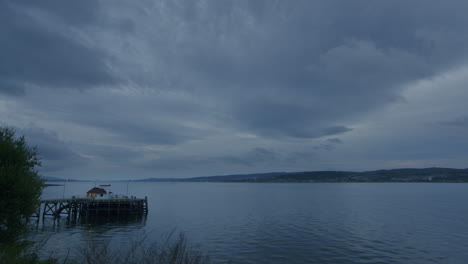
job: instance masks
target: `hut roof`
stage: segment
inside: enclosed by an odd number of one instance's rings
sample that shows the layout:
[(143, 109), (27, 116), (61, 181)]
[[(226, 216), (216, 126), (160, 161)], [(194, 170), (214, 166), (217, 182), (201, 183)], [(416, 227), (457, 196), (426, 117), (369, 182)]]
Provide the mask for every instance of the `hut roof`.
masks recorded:
[(108, 193), (106, 192), (107, 191), (101, 188), (93, 187), (95, 188), (93, 188), (86, 193), (90, 193), (103, 194), (104, 194)]

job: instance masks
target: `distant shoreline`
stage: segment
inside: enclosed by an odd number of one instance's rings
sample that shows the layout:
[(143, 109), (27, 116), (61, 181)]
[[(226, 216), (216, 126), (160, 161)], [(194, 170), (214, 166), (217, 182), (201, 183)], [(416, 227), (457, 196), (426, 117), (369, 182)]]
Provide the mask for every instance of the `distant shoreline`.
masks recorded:
[[(415, 169), (412, 168), (408, 169), (402, 169), (380, 170), (359, 172), (345, 171), (314, 171), (292, 172), (277, 172), (267, 173), (245, 174), (200, 177), (182, 178), (149, 178), (137, 180), (104, 181), (68, 180), (57, 178), (52, 178), (48, 181), (46, 176), (42, 178), (49, 182), (151, 182), (216, 182), (239, 183), (468, 183), (468, 169), (436, 168), (431, 168)], [(61, 186), (52, 184), (49, 186)]]
[(57, 184), (45, 183), (44, 186), (46, 187), (61, 186), (65, 186), (62, 184)]

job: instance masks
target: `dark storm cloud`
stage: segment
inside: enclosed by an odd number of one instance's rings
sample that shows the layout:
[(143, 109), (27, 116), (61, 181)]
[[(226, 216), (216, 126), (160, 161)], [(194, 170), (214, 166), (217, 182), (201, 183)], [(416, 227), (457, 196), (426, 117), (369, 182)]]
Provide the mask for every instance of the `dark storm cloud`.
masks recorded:
[(81, 157), (80, 155), (73, 151), (71, 146), (65, 142), (59, 139), (57, 134), (53, 132), (38, 128), (31, 128), (27, 129), (16, 129), (18, 135), (24, 135), (29, 145), (37, 147), (38, 153), (42, 163), (41, 172), (47, 173), (59, 171), (66, 169), (76, 168), (78, 166), (83, 166), (87, 162), (85, 158)]
[(468, 128), (468, 116), (464, 116), (448, 121), (441, 121), (436, 124), (438, 124), (444, 126), (449, 126), (463, 128)]
[(6, 2), (13, 6), (39, 10), (49, 15), (59, 18), (61, 22), (77, 25), (89, 24), (97, 21), (98, 19), (99, 11), (101, 7), (99, 1), (89, 0), (66, 2), (58, 0), (49, 0), (37, 1), (19, 0), (11, 1), (7, 0)]
[[(163, 1), (76, 1), (72, 3), (51, 0), (30, 2), (22, 1), (0, 1), (0, 93), (25, 95), (0, 97), (0, 109), (10, 121), (23, 126), (29, 122), (36, 124), (50, 124), (59, 129), (57, 135), (43, 134), (44, 142), (55, 142), (65, 153), (48, 143), (42, 143), (49, 160), (83, 155), (96, 157), (111, 169), (127, 163), (129, 167), (173, 171), (183, 168), (198, 174), (208, 168), (245, 168), (249, 170), (294, 164), (306, 168), (315, 164), (309, 161), (332, 157), (340, 150), (355, 152), (356, 138), (363, 137), (367, 143), (375, 125), (367, 119), (378, 118), (391, 104), (408, 103), (406, 92), (421, 80), (429, 81), (465, 65), (468, 58), (468, 15), (468, 1), (398, 1), (276, 1), (272, 0), (240, 1), (197, 1), (173, 0)], [(401, 151), (426, 157), (417, 144), (426, 144), (425, 154), (439, 151), (417, 137), (412, 152), (403, 143), (395, 144), (393, 153), (404, 156)], [(67, 125), (84, 132), (79, 146), (58, 140), (58, 136), (74, 140)], [(453, 133), (454, 127), (465, 127), (467, 121), (463, 118), (437, 123)], [(408, 122), (408, 126), (399, 126), (390, 136), (399, 142), (398, 133), (404, 135), (402, 127), (417, 126), (416, 122)], [(433, 142), (434, 133), (428, 133), (426, 142)], [(233, 145), (219, 144), (223, 139)], [(459, 112), (446, 116), (460, 116)]]
[(237, 107), (233, 112), (236, 117), (236, 120), (241, 126), (260, 134), (268, 136), (280, 137), (287, 136), (299, 138), (314, 138), (344, 133), (353, 130), (343, 125), (337, 125), (329, 126), (330, 121), (324, 120), (323, 112), (327, 109), (321, 109), (313, 105), (301, 105), (294, 102), (282, 103), (268, 102), (264, 102), (264, 99), (258, 98), (261, 102), (238, 103)]
[[(329, 151), (334, 150), (337, 146), (337, 144), (341, 144), (344, 142), (338, 138), (330, 138), (326, 140), (326, 141), (312, 147), (312, 149), (317, 150), (322, 150)], [(336, 130), (341, 131), (341, 133), (348, 131), (347, 129), (333, 128), (330, 130), (334, 131)]]
[(196, 127), (190, 127), (187, 123), (193, 120), (199, 120), (210, 113), (202, 109), (196, 103), (183, 101), (175, 101), (169, 98), (160, 99), (158, 96), (146, 98), (143, 96), (133, 96), (101, 94), (94, 96), (84, 96), (80, 94), (81, 98), (66, 106), (69, 110), (69, 112), (59, 116), (62, 118), (91, 128), (95, 128), (105, 132), (121, 144), (131, 144), (146, 145), (150, 144), (167, 145), (173, 145), (182, 143), (191, 140), (204, 138), (208, 132)]
[(131, 142), (139, 144), (154, 144), (169, 145), (183, 142), (190, 139), (196, 139), (197, 137), (201, 137), (201, 133), (196, 133), (196, 130), (187, 128), (181, 126), (168, 123), (164, 124), (159, 124), (156, 122), (139, 122), (139, 120), (126, 120), (122, 124), (122, 120), (117, 117), (113, 119), (107, 118), (103, 118), (99, 120), (93, 120), (97, 123), (89, 122), (82, 122), (106, 130), (125, 142)]
[(330, 144), (319, 144), (321, 145), (314, 146), (313, 149), (318, 150), (323, 150), (330, 151), (334, 149), (334, 146)]
[[(437, 2), (417, 1), (329, 1), (325, 2), (299, 1), (293, 4), (279, 1), (257, 1), (253, 4), (241, 1), (221, 6), (215, 2), (207, 2), (202, 5), (165, 5), (164, 11), (172, 15), (175, 28), (183, 30), (175, 32), (173, 37), (153, 40), (161, 47), (167, 45), (171, 69), (184, 72), (183, 87), (192, 87), (225, 102), (225, 109), (235, 127), (265, 136), (284, 136), (302, 138), (312, 138), (335, 134), (326, 132), (339, 127), (346, 128), (338, 133), (349, 131), (346, 127), (365, 113), (401, 99), (400, 94), (406, 85), (414, 81), (430, 77), (464, 61), (467, 55), (468, 37), (464, 32), (468, 21), (460, 10), (468, 9), (468, 4), (460, 1)], [(178, 36), (177, 42), (165, 43), (168, 39), (174, 39)]]
[[(74, 26), (83, 26), (95, 22), (96, 13), (99, 8), (96, 1), (83, 1), (68, 3), (61, 1), (1, 1), (0, 6), (0, 66), (0, 92), (12, 94), (23, 94), (26, 86), (47, 86), (59, 88), (73, 88), (86, 89), (98, 85), (110, 84), (115, 82), (115, 78), (111, 76), (107, 62), (108, 58), (104, 50), (99, 49), (88, 46), (68, 32), (60, 31), (65, 28), (71, 31)], [(59, 25), (64, 27), (58, 29)]]
[(326, 140), (329, 142), (335, 144), (341, 144), (343, 143), (342, 140), (341, 140), (338, 138), (330, 138)]

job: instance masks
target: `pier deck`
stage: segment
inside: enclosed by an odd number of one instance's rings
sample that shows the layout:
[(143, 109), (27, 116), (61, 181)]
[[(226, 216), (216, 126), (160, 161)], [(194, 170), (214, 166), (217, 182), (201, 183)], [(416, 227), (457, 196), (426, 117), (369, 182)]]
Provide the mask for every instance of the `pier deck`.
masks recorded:
[(127, 198), (103, 199), (81, 198), (57, 199), (49, 199), (41, 200), (41, 204), (38, 209), (35, 216), (39, 218), (40, 216), (44, 217), (48, 216), (59, 217), (62, 215), (75, 218), (79, 216), (97, 215), (110, 216), (146, 214), (148, 213), (148, 204), (146, 196), (144, 199), (138, 198)]

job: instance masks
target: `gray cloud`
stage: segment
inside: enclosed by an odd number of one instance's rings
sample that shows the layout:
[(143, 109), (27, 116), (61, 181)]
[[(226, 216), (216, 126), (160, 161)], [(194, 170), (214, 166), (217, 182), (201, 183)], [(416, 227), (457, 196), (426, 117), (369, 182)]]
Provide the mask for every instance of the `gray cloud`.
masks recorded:
[[(34, 2), (20, 1), (0, 2), (0, 113), (3, 120), (19, 127), (43, 127), (43, 133), (31, 133), (43, 147), (48, 160), (57, 160), (61, 157), (89, 162), (78, 157), (83, 154), (96, 158), (91, 165), (98, 168), (100, 162), (111, 168), (123, 163), (132, 168), (172, 171), (181, 169), (201, 175), (233, 169), (262, 170), (289, 168), (294, 165), (305, 169), (320, 166), (328, 168), (324, 159), (349, 158), (351, 153), (360, 152), (363, 157), (382, 150), (371, 149), (366, 153), (364, 144), (353, 143), (352, 138), (366, 137), (378, 128), (364, 124), (392, 105), (410, 104), (405, 93), (419, 81), (432, 79), (465, 65), (468, 53), (468, 16), (464, 15), (468, 3), (460, 1), (329, 1), (230, 1), (186, 1), (128, 2), (78, 1), (70, 4), (50, 0)], [(404, 135), (403, 128), (418, 125), (416, 116), (413, 121), (394, 130), (394, 141), (387, 139), (393, 158), (406, 152), (410, 158), (429, 157), (438, 151), (434, 144), (424, 144), (421, 139), (398, 144), (397, 131)], [(460, 138), (451, 128), (466, 126), (465, 117), (439, 123)], [(425, 132), (427, 142), (433, 142), (436, 132)], [(464, 108), (460, 107), (449, 116), (459, 116)], [(71, 128), (84, 132), (77, 139)], [(49, 125), (58, 131), (51, 135)], [(345, 155), (343, 149), (353, 149)]]
[(322, 137), (320, 132), (335, 126), (347, 126), (347, 122), (358, 119), (361, 115), (390, 103), (401, 100), (400, 93), (405, 85), (416, 80), (429, 77), (463, 60), (466, 56), (466, 48), (459, 43), (467, 43), (468, 39), (462, 34), (466, 19), (451, 15), (447, 9), (456, 12), (467, 5), (459, 2), (439, 3), (396, 1), (384, 3), (330, 1), (326, 3), (305, 1), (290, 4), (257, 1), (256, 5), (241, 2), (221, 7), (211, 1), (206, 5), (162, 5), (160, 22), (169, 19), (177, 30), (172, 33), (166, 28), (161, 29), (165, 37), (152, 39), (152, 43), (166, 52), (157, 53), (157, 58), (167, 63), (164, 74), (175, 75), (170, 71), (184, 72), (184, 79), (178, 81), (182, 87), (189, 87), (212, 97), (216, 100), (225, 100), (225, 111), (237, 127), (265, 136), (283, 136), (303, 138)]
[(335, 144), (341, 144), (343, 143), (342, 140), (341, 140), (338, 138), (330, 138), (326, 140), (329, 142)]
[(87, 160), (75, 152), (69, 144), (59, 139), (56, 133), (39, 128), (31, 128), (27, 129), (16, 129), (17, 135), (24, 135), (29, 145), (37, 147), (37, 148), (41, 162), (41, 172), (46, 173), (54, 173), (68, 169), (72, 169), (80, 166), (84, 166), (87, 162)]
[(279, 161), (281, 155), (271, 150), (257, 147), (241, 155), (236, 156), (234, 155), (229, 155), (221, 157), (215, 158), (215, 160), (223, 162), (228, 164), (235, 165), (249, 166), (253, 166), (259, 163), (269, 163)]
[(95, 145), (87, 146), (83, 152), (88, 155), (104, 161), (124, 167), (131, 165), (133, 161), (137, 159), (142, 157), (144, 153), (132, 149), (127, 147), (123, 147), (106, 145), (99, 145)]
[(19, 8), (19, 7), (43, 12), (45, 16), (46, 15), (54, 16), (62, 22), (69, 24), (76, 25), (86, 25), (94, 23), (99, 19), (99, 12), (101, 8), (99, 1), (87, 0), (76, 2), (66, 3), (62, 1), (56, 0), (46, 0), (38, 2), (33, 2), (25, 0), (20, 0), (18, 1), (6, 1), (10, 6)]
[(464, 116), (452, 120), (446, 121), (440, 121), (436, 123), (443, 126), (449, 126), (463, 128), (467, 128), (468, 126), (468, 116)]
[[(342, 144), (343, 142), (338, 138), (330, 138), (325, 141), (327, 142), (322, 142), (319, 144), (312, 147), (312, 149), (317, 150), (322, 150), (329, 151), (334, 150), (337, 146), (337, 144)], [(341, 132), (335, 132), (336, 131), (341, 131), (342, 134), (344, 132), (351, 131), (351, 129), (336, 127), (330, 130), (336, 133), (332, 133), (335, 134), (336, 134)]]
[(83, 123), (94, 127), (98, 127), (106, 130), (115, 136), (117, 140), (121, 140), (138, 144), (152, 144), (167, 145), (180, 143), (188, 140), (200, 138), (202, 134), (194, 129), (187, 128), (180, 125), (171, 124), (170, 122), (161, 124), (156, 121), (156, 122), (136, 120), (127, 120), (116, 117), (109, 117), (101, 116), (99, 120), (93, 120), (83, 121)]
[(313, 149), (318, 150), (323, 150), (330, 151), (334, 149), (334, 146), (330, 144), (319, 144), (321, 145), (314, 146)]
[(142, 162), (136, 162), (137, 166), (141, 166), (158, 170), (172, 170), (177, 168), (190, 169), (209, 166), (214, 164), (218, 166), (225, 166), (227, 165), (232, 166), (251, 167), (260, 164), (267, 164), (273, 161), (279, 161), (281, 158), (279, 154), (271, 150), (258, 147), (259, 148), (254, 148), (246, 152), (239, 154), (234, 154), (218, 156), (207, 156), (203, 157), (197, 156), (188, 156), (184, 155), (179, 157), (164, 157), (156, 159), (147, 160)]
[(73, 88), (86, 89), (98, 85), (114, 84), (117, 80), (110, 72), (108, 65), (109, 57), (104, 50), (87, 45), (83, 41), (67, 32), (60, 32), (53, 23), (63, 26), (71, 31), (76, 26), (91, 23), (95, 20), (99, 8), (95, 5), (95, 1), (81, 1), (70, 5), (57, 1), (45, 1), (40, 3), (21, 1), (1, 1), (0, 6), (0, 15), (1, 19), (0, 28), (0, 55), (2, 59), (0, 63), (0, 92), (19, 95), (24, 93), (25, 87), (43, 86), (61, 88)]
[(194, 156), (186, 155), (161, 157), (156, 159), (152, 159), (134, 162), (132, 166), (139, 167), (149, 168), (155, 172), (169, 172), (175, 170), (192, 174), (197, 171), (201, 175), (198, 171), (205, 171), (205, 176), (209, 174), (209, 171), (216, 171), (214, 173), (219, 173), (219, 171), (224, 171), (225, 167), (231, 168), (231, 172), (249, 173), (260, 168), (266, 168), (270, 171), (288, 168), (297, 164), (312, 162), (316, 157), (315, 153), (310, 151), (304, 152), (288, 152), (281, 153), (277, 151), (261, 147), (257, 147), (240, 153), (214, 156)]

